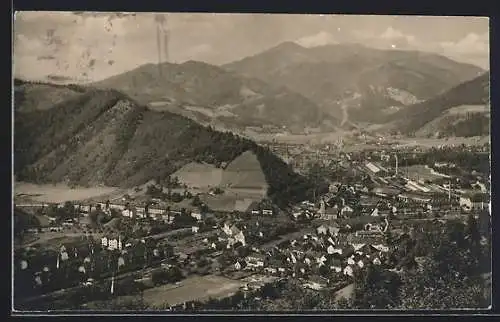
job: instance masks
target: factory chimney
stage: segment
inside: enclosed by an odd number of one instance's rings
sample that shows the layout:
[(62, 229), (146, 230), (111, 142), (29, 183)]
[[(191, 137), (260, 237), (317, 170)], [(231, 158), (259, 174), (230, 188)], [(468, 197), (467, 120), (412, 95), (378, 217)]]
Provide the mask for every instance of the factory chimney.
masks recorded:
[(395, 174), (397, 177), (398, 173), (398, 157), (396, 153), (395, 155)]

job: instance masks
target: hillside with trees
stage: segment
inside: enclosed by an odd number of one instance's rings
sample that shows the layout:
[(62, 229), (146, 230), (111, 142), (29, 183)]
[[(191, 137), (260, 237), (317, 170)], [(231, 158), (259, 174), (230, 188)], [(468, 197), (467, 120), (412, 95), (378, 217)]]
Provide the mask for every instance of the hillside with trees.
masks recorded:
[(206, 63), (194, 61), (189, 61), (181, 64), (164, 63), (160, 65), (148, 64), (98, 82), (92, 85), (104, 89), (115, 89), (127, 94), (139, 103), (165, 109), (184, 115), (190, 115), (198, 122), (204, 124), (208, 122), (222, 123), (227, 128), (244, 128), (248, 126), (270, 126), (280, 129), (284, 127), (302, 129), (306, 127), (318, 127), (327, 119), (333, 124), (339, 123), (336, 118), (322, 112), (316, 104), (301, 95), (282, 87), (272, 86), (261, 80), (245, 77)]
[(102, 184), (109, 186), (132, 187), (145, 183), (152, 179), (165, 178), (183, 166), (193, 161), (210, 163), (219, 167), (231, 161), (244, 152), (250, 150), (256, 154), (269, 185), (268, 196), (282, 205), (312, 196), (313, 183), (295, 172), (269, 150), (249, 140), (230, 133), (219, 132), (210, 127), (204, 127), (184, 117), (168, 112), (153, 111), (138, 104), (127, 96), (115, 90), (88, 89), (86, 93), (69, 99), (49, 109), (23, 113), (15, 113), (15, 173), (18, 180), (39, 183), (66, 182), (73, 185), (90, 186)]
[[(440, 132), (446, 135), (467, 136), (483, 135), (489, 133), (489, 96), (490, 91), (489, 72), (478, 77), (463, 83), (430, 99), (407, 107), (393, 114), (388, 117), (389, 124), (388, 127), (406, 134), (411, 134), (417, 132), (425, 134)], [(482, 106), (486, 107), (482, 113), (469, 113), (466, 109), (464, 113), (449, 115), (452, 108), (469, 106), (473, 107)]]

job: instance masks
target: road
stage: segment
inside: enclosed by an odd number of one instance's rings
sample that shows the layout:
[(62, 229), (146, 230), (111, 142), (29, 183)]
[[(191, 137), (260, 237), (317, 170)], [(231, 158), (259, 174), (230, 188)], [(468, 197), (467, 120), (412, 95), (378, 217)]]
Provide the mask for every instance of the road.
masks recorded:
[(149, 236), (144, 239), (161, 239), (176, 235), (176, 234), (180, 234), (188, 232), (192, 231), (191, 230), (191, 228), (180, 228), (182, 229), (178, 229), (161, 233), (154, 235)]

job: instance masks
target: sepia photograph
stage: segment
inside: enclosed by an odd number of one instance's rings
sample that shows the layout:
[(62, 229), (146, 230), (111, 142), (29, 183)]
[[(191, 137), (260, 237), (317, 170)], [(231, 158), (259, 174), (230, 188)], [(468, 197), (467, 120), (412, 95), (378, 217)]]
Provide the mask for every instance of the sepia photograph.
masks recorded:
[(74, 312), (85, 314), (100, 312), (179, 312), (184, 314), (301, 312), (486, 310), (491, 308), (492, 278), (491, 257), (490, 35), (488, 17), (371, 15), (18, 11), (13, 14), (12, 122), (13, 126), (12, 229), (12, 313)]

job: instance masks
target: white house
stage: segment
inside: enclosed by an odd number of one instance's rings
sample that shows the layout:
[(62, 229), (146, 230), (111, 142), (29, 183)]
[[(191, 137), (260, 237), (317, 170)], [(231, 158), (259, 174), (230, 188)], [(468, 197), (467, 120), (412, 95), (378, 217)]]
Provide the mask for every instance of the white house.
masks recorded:
[(348, 258), (348, 262), (347, 260), (348, 265), (354, 265), (357, 263), (353, 260), (355, 259), (351, 256), (352, 257)]
[(386, 246), (381, 244), (375, 244), (377, 245), (373, 245), (371, 246), (379, 251), (383, 252), (387, 252), (389, 251), (389, 247)]
[(117, 204), (111, 203), (109, 207), (112, 209), (119, 210), (117, 211), (123, 210), (125, 209), (125, 205), (121, 204)]
[(162, 215), (166, 210), (158, 208), (149, 208), (149, 214), (153, 216), (154, 215)]
[(139, 218), (145, 218), (145, 208), (143, 207), (135, 207), (136, 213)]
[(246, 258), (246, 262), (249, 267), (264, 267), (264, 258), (262, 255), (256, 254), (255, 255), (247, 256)]
[(381, 262), (379, 258), (378, 257), (374, 259), (373, 262), (374, 265), (381, 265)]
[(354, 272), (351, 266), (346, 266), (343, 271), (344, 275), (347, 275), (352, 277), (353, 276), (353, 272)]
[(364, 262), (361, 260), (360, 259), (357, 263), (357, 265), (361, 268), (365, 267), (364, 266)]
[(331, 267), (330, 265), (330, 269), (336, 271), (334, 272), (339, 273), (343, 270), (342, 269), (341, 267), (336, 265), (332, 265)]
[(245, 236), (244, 235), (242, 231), (238, 231), (240, 232), (238, 233), (234, 236), (235, 241), (237, 242), (241, 242), (244, 247), (246, 244)]
[(318, 227), (317, 230), (317, 234), (319, 235), (324, 234), (322, 235), (326, 235), (328, 231), (328, 228), (324, 225), (322, 225)]
[(118, 240), (116, 239), (111, 239), (109, 240), (108, 241), (108, 249), (111, 250), (118, 249)]
[(363, 243), (353, 243), (352, 245), (355, 251), (358, 251), (364, 247), (366, 245)]
[(192, 233), (197, 233), (199, 231), (199, 227), (197, 226), (192, 226), (191, 229), (192, 229)]
[(194, 218), (199, 221), (203, 220), (202, 219), (202, 217), (201, 213), (197, 212), (193, 212), (192, 211), (191, 216)]
[(324, 255), (322, 256), (321, 257), (316, 259), (316, 261), (317, 263), (320, 267), (324, 265), (326, 261), (327, 260), (325, 256)]
[(101, 240), (101, 244), (103, 247), (107, 247), (108, 245), (108, 239), (106, 237), (102, 237)]
[(331, 236), (335, 237), (339, 235), (338, 234), (340, 230), (338, 227), (336, 227), (330, 226), (328, 229)]
[(331, 255), (332, 254), (334, 254), (334, 251), (335, 249), (333, 245), (329, 245), (327, 249), (327, 253)]
[(472, 201), (470, 197), (461, 196), (459, 200), (459, 203), (461, 207), (469, 209), (472, 209)]
[(123, 216), (126, 217), (133, 217), (133, 213), (132, 210), (126, 209), (128, 210), (123, 210), (122, 213)]
[(234, 266), (236, 270), (240, 270), (242, 267), (242, 265), (238, 262), (237, 261), (234, 265)]
[(232, 232), (230, 224), (227, 222), (225, 222), (223, 227), (222, 228), (223, 231), (226, 235), (231, 236), (232, 234)]
[(341, 210), (341, 216), (345, 217), (348, 216), (352, 215), (353, 211), (353, 209), (349, 206), (348, 205), (344, 206)]

